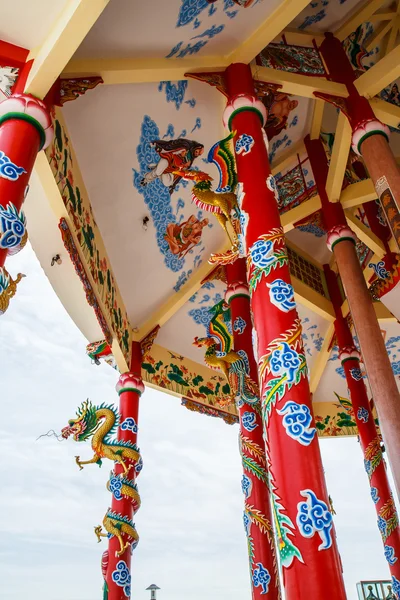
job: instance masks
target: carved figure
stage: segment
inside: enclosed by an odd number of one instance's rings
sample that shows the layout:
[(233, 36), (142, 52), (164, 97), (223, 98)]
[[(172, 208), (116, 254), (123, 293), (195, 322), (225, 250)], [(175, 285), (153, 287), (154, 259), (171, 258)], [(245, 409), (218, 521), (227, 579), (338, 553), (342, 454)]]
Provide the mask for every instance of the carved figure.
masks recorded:
[(274, 137), (279, 135), (284, 128), (286, 130), (289, 113), (298, 106), (298, 101), (290, 99), (290, 98), (286, 93), (274, 92), (262, 98), (262, 101), (266, 108), (268, 116), (266, 124), (264, 128), (268, 138), (270, 140)]
[(209, 222), (207, 218), (200, 221), (193, 215), (191, 215), (188, 220), (180, 224), (174, 223), (168, 223), (164, 238), (168, 244), (172, 254), (177, 255), (181, 258), (185, 256), (190, 250), (200, 243), (202, 234), (203, 228), (207, 226)]
[(85, 461), (81, 461), (79, 456), (76, 456), (76, 462), (80, 469), (84, 469), (82, 465), (95, 463), (101, 466), (103, 457), (118, 463), (122, 466), (125, 476), (131, 468), (141, 462), (141, 457), (137, 446), (127, 441), (118, 441), (109, 437), (115, 432), (118, 422), (118, 417), (115, 407), (106, 405), (94, 406), (88, 399), (78, 409), (76, 419), (69, 420), (68, 426), (62, 429), (61, 434), (65, 440), (72, 435), (75, 441), (84, 441), (92, 437), (92, 447), (94, 454), (90, 460)]
[(8, 308), (10, 300), (15, 294), (17, 290), (17, 286), (22, 279), (26, 275), (19, 273), (14, 281), (4, 266), (3, 268), (0, 267), (0, 315), (5, 313)]

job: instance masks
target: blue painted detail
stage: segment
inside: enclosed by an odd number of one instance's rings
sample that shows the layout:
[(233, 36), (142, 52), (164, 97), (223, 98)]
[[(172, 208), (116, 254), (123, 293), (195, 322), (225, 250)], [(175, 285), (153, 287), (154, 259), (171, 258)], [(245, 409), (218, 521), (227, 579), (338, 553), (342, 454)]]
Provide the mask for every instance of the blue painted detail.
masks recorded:
[(246, 535), (250, 535), (251, 521), (246, 511), (244, 511), (243, 516), (243, 521), (246, 534)]
[(185, 95), (188, 85), (188, 81), (186, 80), (176, 82), (175, 84), (170, 81), (161, 81), (158, 88), (161, 93), (165, 87), (165, 90), (167, 102), (171, 102), (175, 104), (177, 110), (179, 110), (184, 100)]
[(385, 538), (388, 536), (386, 535), (387, 529), (387, 523), (385, 519), (383, 517), (379, 516), (377, 521), (378, 527), (383, 537)]
[(371, 487), (370, 494), (371, 492), (371, 497), (374, 503), (376, 504), (379, 502), (380, 498), (378, 494), (379, 494), (378, 489), (374, 487)]
[(2, 151), (0, 151), (0, 177), (12, 181), (17, 181), (20, 176), (24, 173), (27, 171), (22, 167), (20, 167), (13, 163), (7, 155)]
[(272, 241), (268, 240), (257, 240), (250, 249), (250, 254), (253, 265), (260, 269), (265, 269), (269, 266), (276, 262), (276, 258), (274, 252), (274, 245)]
[(191, 129), (191, 133), (192, 133), (196, 130), (201, 128), (201, 120), (198, 116), (198, 118), (196, 118), (196, 121), (194, 126), (192, 130)]
[(254, 145), (254, 140), (252, 136), (247, 134), (244, 134), (240, 135), (236, 142), (235, 146), (235, 150), (237, 154), (241, 154), (245, 155), (251, 152), (251, 150)]
[(365, 470), (369, 477), (372, 473), (372, 464), (370, 460), (364, 459), (364, 466)]
[(249, 432), (252, 432), (258, 425), (258, 423), (256, 423), (256, 414), (253, 412), (247, 411), (245, 412), (244, 412), (241, 418), (243, 427)]
[(294, 298), (294, 290), (291, 284), (287, 283), (281, 279), (277, 279), (270, 284), (267, 284), (269, 291), (269, 295), (271, 303), (275, 305), (277, 308), (283, 312), (288, 312), (296, 308), (296, 304)]
[(301, 535), (306, 538), (312, 538), (317, 532), (322, 542), (318, 548), (319, 551), (329, 549), (332, 545), (331, 531), (333, 524), (333, 517), (326, 503), (318, 498), (312, 490), (308, 489), (299, 492), (307, 501), (298, 503), (298, 512), (296, 520)]
[(171, 124), (169, 124), (166, 132), (163, 136), (162, 139), (168, 138), (168, 137), (172, 139), (173, 138), (175, 137), (175, 130), (173, 125)]
[(207, 29), (202, 33), (198, 35), (192, 37), (191, 39), (196, 39), (206, 37), (209, 39), (211, 39), (223, 31), (225, 27), (224, 25), (217, 26), (213, 24), (211, 28)]
[(282, 409), (277, 411), (278, 414), (284, 417), (282, 422), (288, 436), (305, 446), (309, 446), (315, 437), (316, 431), (316, 427), (310, 427), (312, 421), (312, 417), (309, 409), (307, 405), (297, 403), (293, 401), (288, 401)]
[(201, 21), (197, 18), (196, 18), (193, 24), (193, 28), (196, 29), (201, 26)]
[(192, 108), (194, 108), (196, 105), (196, 101), (193, 97), (192, 99), (188, 100), (185, 101), (185, 104), (187, 104)]
[(112, 494), (117, 501), (121, 500), (123, 496), (122, 495), (122, 478), (118, 476), (116, 476), (112, 471), (110, 476), (109, 483), (109, 489)]
[(354, 380), (358, 381), (362, 380), (363, 376), (361, 371), (360, 368), (351, 368), (350, 371), (351, 376)]
[(283, 342), (280, 347), (276, 349), (271, 353), (270, 364), (271, 373), (275, 376), (279, 376), (286, 375), (288, 384), (292, 384), (295, 382), (297, 373), (301, 363), (301, 359), (298, 352), (290, 347), (287, 342)]
[(367, 423), (369, 419), (369, 414), (368, 410), (364, 407), (360, 407), (357, 412), (357, 419), (363, 422), (363, 423)]
[(243, 474), (241, 483), (243, 494), (244, 494), (246, 499), (248, 499), (251, 494), (252, 488), (252, 482), (250, 478), (247, 475)]
[(19, 247), (26, 232), (26, 219), (22, 210), (20, 211), (10, 202), (6, 207), (0, 206), (0, 248), (8, 250)]
[(305, 225), (301, 225), (296, 228), (304, 232), (313, 234), (314, 235), (319, 238), (324, 236), (325, 234), (324, 230), (316, 225), (314, 224), (309, 224)]
[(138, 473), (143, 469), (143, 460), (141, 456), (140, 455), (139, 459), (135, 465), (135, 472)]
[(256, 563), (256, 567), (253, 571), (252, 575), (252, 579), (254, 587), (262, 587), (262, 591), (261, 594), (268, 594), (269, 584), (271, 580), (271, 576), (268, 570), (260, 563)]
[(117, 585), (122, 588), (124, 593), (127, 598), (130, 598), (131, 592), (131, 577), (128, 566), (125, 561), (121, 560), (116, 564), (116, 570), (112, 574), (112, 581)]
[(376, 263), (371, 262), (368, 266), (373, 269), (377, 277), (381, 279), (387, 279), (390, 275), (389, 271), (386, 270), (384, 261), (380, 261)]
[(278, 149), (283, 145), (290, 145), (289, 142), (291, 143), (291, 141), (286, 133), (282, 138), (277, 140), (273, 142), (271, 147), (271, 151), (269, 155), (269, 163), (273, 162), (275, 156)]
[(392, 590), (395, 595), (396, 599), (399, 600), (400, 596), (400, 582), (393, 574), (392, 576)]
[(393, 547), (386, 545), (385, 544), (384, 551), (385, 557), (388, 563), (392, 566), (396, 563), (398, 559), (395, 555), (395, 551)]
[(244, 331), (246, 327), (246, 321), (241, 317), (239, 316), (235, 319), (233, 327), (235, 333), (236, 331), (239, 335), (243, 334)]
[(325, 9), (321, 9), (317, 14), (307, 16), (303, 22), (298, 28), (298, 29), (302, 30), (307, 28), (313, 25), (314, 24), (319, 22), (324, 19), (327, 15)]
[(175, 56), (175, 58), (183, 58), (188, 55), (192, 55), (198, 53), (209, 41), (200, 40), (193, 45), (189, 42), (184, 46), (183, 40), (173, 47), (168, 55), (166, 55), (166, 58), (171, 58)]
[(133, 433), (137, 433), (138, 431), (138, 427), (136, 422), (134, 418), (132, 417), (128, 417), (121, 423), (120, 428), (121, 430), (126, 431), (130, 431)]
[(180, 274), (176, 283), (173, 287), (173, 288), (175, 292), (179, 292), (179, 291), (183, 285), (187, 282), (192, 273), (192, 269), (191, 269), (186, 272), (187, 271), (184, 271)]
[(190, 23), (194, 20), (198, 21), (197, 17), (203, 10), (210, 6), (207, 0), (182, 0), (182, 5), (179, 12), (177, 24), (176, 27), (181, 27), (186, 25)]
[[(189, 311), (188, 314), (193, 320), (196, 324), (203, 325), (206, 329), (210, 322), (211, 317), (210, 308), (223, 299), (222, 298), (221, 294), (217, 293), (212, 300), (211, 304), (202, 306), (199, 308), (195, 308)], [(203, 297), (203, 300), (198, 303), (207, 302), (211, 299), (208, 295), (208, 298)]]
[[(298, 115), (295, 115), (289, 125), (289, 128), (294, 127), (298, 124)], [(306, 172), (305, 174), (307, 174)]]

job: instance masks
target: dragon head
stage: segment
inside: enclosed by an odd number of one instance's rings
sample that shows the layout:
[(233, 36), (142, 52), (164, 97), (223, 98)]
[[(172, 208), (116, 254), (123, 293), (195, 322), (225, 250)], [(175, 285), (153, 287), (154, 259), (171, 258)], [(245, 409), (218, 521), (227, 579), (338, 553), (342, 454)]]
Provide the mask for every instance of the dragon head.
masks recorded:
[(61, 430), (61, 435), (65, 440), (72, 435), (75, 441), (83, 441), (89, 438), (95, 431), (98, 424), (98, 420), (96, 414), (96, 409), (88, 399), (77, 409), (77, 418), (68, 421), (68, 425)]
[(193, 344), (193, 345), (200, 348), (204, 346), (209, 346), (215, 343), (214, 340), (210, 337), (204, 337), (200, 338), (196, 336), (194, 339)]
[(204, 172), (193, 169), (182, 169), (180, 170), (173, 170), (173, 174), (183, 178), (184, 179), (192, 180), (196, 183), (205, 182), (209, 182), (214, 179), (208, 174)]

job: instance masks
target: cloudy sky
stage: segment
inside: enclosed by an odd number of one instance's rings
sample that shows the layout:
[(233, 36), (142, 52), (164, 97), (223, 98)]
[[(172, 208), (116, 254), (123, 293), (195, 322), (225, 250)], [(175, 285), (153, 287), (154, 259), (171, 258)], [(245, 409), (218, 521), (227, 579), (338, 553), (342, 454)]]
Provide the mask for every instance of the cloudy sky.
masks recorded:
[[(89, 397), (93, 402), (116, 401), (115, 385), (118, 375), (109, 366), (93, 366), (85, 354), (86, 341), (66, 314), (30, 248), (24, 251), (9, 260), (7, 266), (13, 275), (20, 271), (29, 275), (21, 283), (7, 313), (0, 318), (1, 395), (0, 444), (0, 598), (11, 600), (100, 600), (102, 581), (100, 563), (105, 544), (97, 545), (93, 527), (101, 522), (111, 499), (105, 487), (109, 469), (106, 463), (102, 469), (91, 465), (79, 472), (73, 456), (90, 457), (90, 446), (69, 441), (60, 443), (53, 438), (35, 438), (51, 429), (58, 431), (74, 416), (77, 405)], [(140, 600), (149, 598), (148, 585), (155, 583), (161, 588), (157, 600), (242, 600), (251, 597), (242, 517), (241, 470), (237, 442), (238, 426), (228, 426), (220, 420), (187, 411), (176, 398), (148, 389), (141, 400), (139, 438), (144, 464), (138, 482), (143, 504), (135, 519), (141, 539), (133, 560), (132, 598)], [(389, 574), (383, 552), (360, 449), (355, 439), (321, 441), (328, 486), (337, 514), (335, 520), (349, 600), (356, 600), (356, 582), (363, 579), (387, 579)]]

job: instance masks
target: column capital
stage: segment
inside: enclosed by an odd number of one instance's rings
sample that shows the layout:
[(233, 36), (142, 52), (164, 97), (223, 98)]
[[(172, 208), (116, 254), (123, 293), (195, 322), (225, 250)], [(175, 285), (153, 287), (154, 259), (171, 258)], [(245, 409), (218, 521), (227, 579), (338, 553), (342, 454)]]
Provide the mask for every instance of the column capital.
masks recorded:
[(132, 373), (128, 372), (121, 375), (116, 385), (116, 390), (119, 395), (124, 392), (129, 391), (135, 392), (139, 394), (139, 396), (144, 392), (145, 388), (142, 378)]
[(50, 114), (47, 107), (43, 101), (31, 95), (25, 94), (14, 94), (0, 103), (0, 125), (5, 122), (12, 119), (17, 119), (24, 120), (32, 124), (38, 132), (40, 137), (40, 149), (46, 149), (52, 141), (54, 132)]
[(333, 251), (334, 246), (338, 243), (342, 241), (350, 241), (356, 244), (357, 238), (353, 231), (346, 225), (336, 225), (329, 230), (327, 236), (327, 245), (329, 250)]
[(237, 113), (245, 111), (250, 111), (255, 112), (259, 117), (263, 128), (267, 120), (267, 115), (265, 106), (256, 96), (248, 94), (238, 94), (230, 99), (225, 109), (223, 116), (223, 125), (231, 130), (231, 126), (232, 120)]
[(339, 358), (342, 364), (342, 365), (349, 360), (356, 360), (360, 361), (361, 357), (360, 353), (355, 346), (348, 346), (342, 348), (339, 353)]
[(225, 293), (225, 300), (228, 305), (233, 298), (240, 296), (249, 298), (250, 294), (247, 282), (238, 281), (230, 284), (228, 286)]
[(370, 118), (358, 122), (353, 129), (352, 142), (352, 149), (357, 155), (361, 156), (361, 146), (364, 141), (369, 137), (375, 135), (381, 135), (385, 137), (387, 141), (389, 141), (390, 131), (387, 125), (383, 124), (380, 120), (374, 118)]

